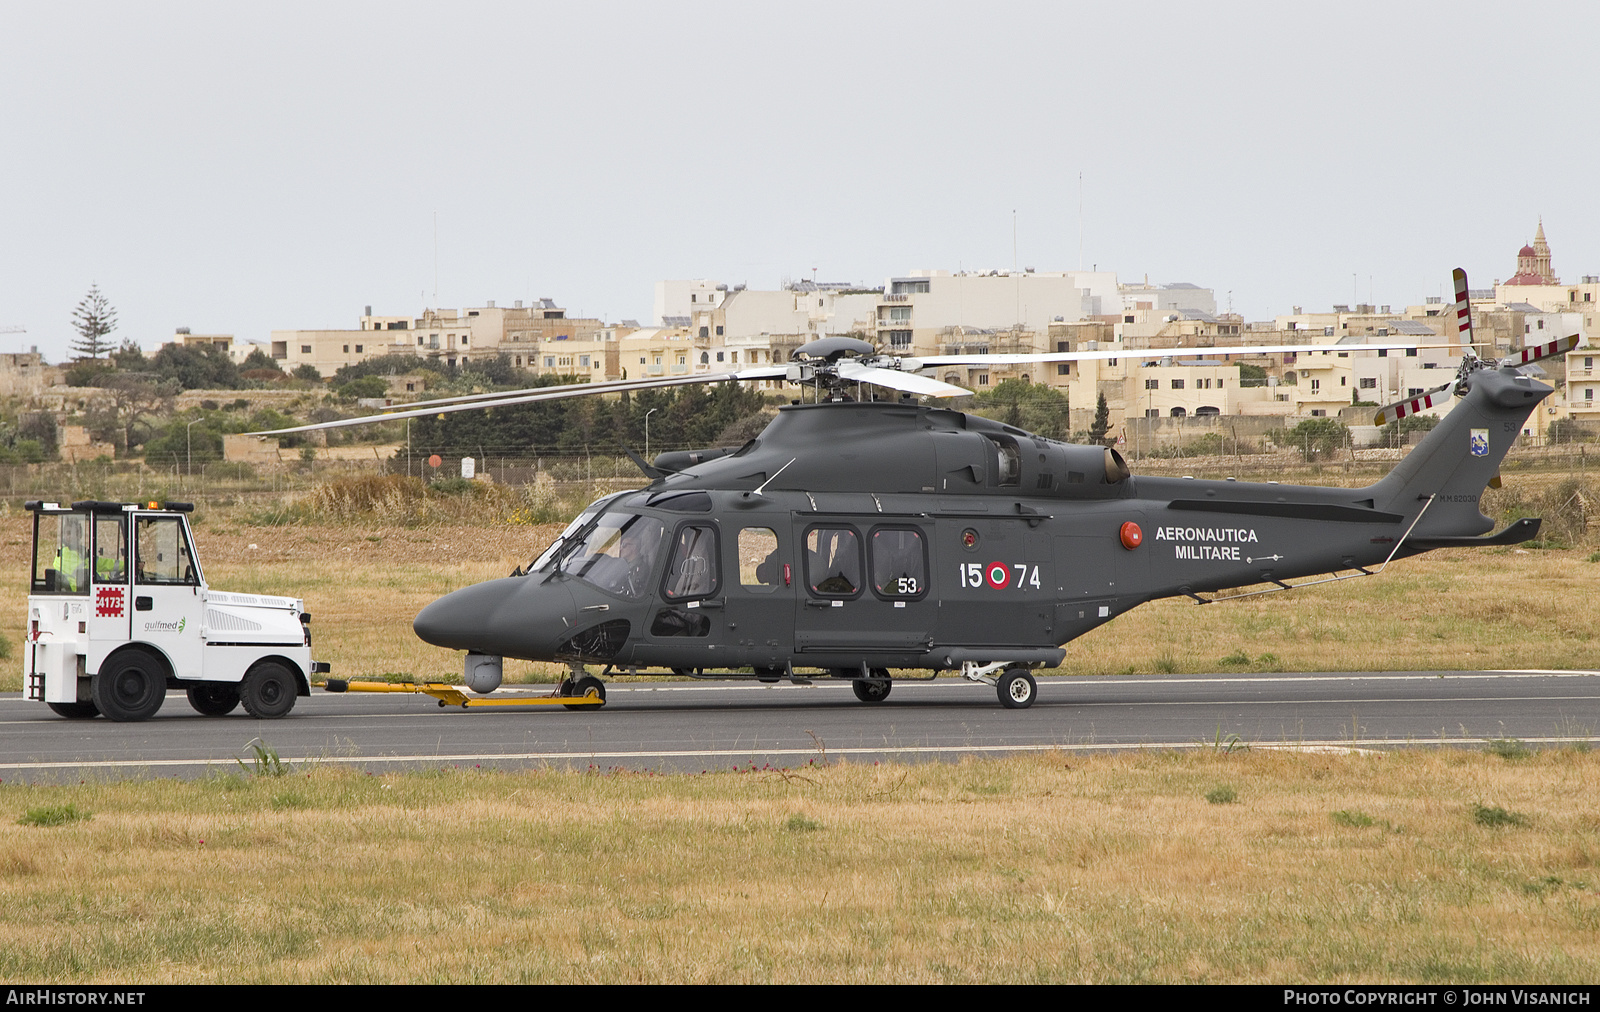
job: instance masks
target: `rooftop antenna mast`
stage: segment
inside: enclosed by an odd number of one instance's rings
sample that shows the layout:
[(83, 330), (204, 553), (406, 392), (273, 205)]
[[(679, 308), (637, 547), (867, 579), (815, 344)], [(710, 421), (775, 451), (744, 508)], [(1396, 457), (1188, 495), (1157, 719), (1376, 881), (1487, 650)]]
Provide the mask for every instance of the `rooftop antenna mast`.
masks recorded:
[(1013, 277), (1016, 307), (1015, 312), (1016, 323), (1020, 325), (1022, 321), (1020, 310), (1020, 283), (1017, 234), (1017, 211), (1013, 208)]

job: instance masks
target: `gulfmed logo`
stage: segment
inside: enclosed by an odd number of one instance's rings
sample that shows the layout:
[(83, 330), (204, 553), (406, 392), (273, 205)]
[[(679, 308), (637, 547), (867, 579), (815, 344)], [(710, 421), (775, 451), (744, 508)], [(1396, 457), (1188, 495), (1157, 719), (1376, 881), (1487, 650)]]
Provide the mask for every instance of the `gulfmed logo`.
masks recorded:
[(144, 626), (144, 632), (171, 632), (182, 633), (186, 625), (186, 617), (174, 622), (147, 622)]

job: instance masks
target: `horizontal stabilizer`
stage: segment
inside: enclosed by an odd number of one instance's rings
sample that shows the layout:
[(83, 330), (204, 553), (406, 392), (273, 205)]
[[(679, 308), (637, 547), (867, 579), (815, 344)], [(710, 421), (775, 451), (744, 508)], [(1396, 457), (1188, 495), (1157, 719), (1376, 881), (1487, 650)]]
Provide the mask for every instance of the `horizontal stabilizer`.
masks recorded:
[(1539, 518), (1525, 518), (1514, 522), (1498, 533), (1484, 537), (1447, 537), (1413, 538), (1406, 540), (1406, 546), (1426, 550), (1454, 547), (1498, 547), (1523, 543), (1536, 537), (1543, 521)]

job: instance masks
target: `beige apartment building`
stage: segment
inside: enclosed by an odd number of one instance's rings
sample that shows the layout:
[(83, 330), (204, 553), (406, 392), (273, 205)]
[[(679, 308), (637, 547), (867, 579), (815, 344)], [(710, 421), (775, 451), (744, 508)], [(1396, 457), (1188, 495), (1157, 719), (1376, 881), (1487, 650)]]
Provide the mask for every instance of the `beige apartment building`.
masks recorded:
[(936, 270), (914, 271), (905, 276), (889, 278), (877, 298), (874, 323), (876, 343), (885, 350), (914, 355), (938, 354), (936, 349), (947, 343), (953, 327), (965, 334), (984, 332), (1045, 334), (1050, 324), (1118, 316), (1123, 303), (1114, 272), (1037, 272), (1030, 269), (1020, 271), (952, 272)]
[(521, 366), (544, 341), (593, 340), (608, 329), (597, 319), (571, 318), (550, 299), (540, 299), (527, 306), (519, 299), (510, 307), (499, 307), (492, 301), (482, 307), (465, 309), (428, 309), (419, 317), (374, 315), (368, 306), (356, 329), (272, 331), (269, 354), (287, 371), (309, 364), (326, 378), (340, 367), (387, 355), (409, 354), (453, 367), (480, 358), (508, 354)]
[[(1566, 355), (1566, 384), (1563, 401), (1563, 415), (1583, 423), (1600, 433), (1600, 349), (1589, 347), (1579, 347)], [(1546, 421), (1554, 421), (1556, 416), (1552, 415)]]
[(171, 340), (163, 345), (178, 345), (189, 348), (202, 347), (214, 347), (224, 352), (236, 361), (242, 361), (249, 353), (251, 346), (246, 344), (236, 344), (233, 334), (192, 334), (190, 327), (177, 327)]

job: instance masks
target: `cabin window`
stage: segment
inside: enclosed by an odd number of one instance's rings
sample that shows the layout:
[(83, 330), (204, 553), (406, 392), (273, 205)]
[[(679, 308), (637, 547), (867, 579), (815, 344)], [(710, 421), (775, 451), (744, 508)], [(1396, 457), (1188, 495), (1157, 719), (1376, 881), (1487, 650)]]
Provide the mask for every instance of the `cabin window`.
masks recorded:
[(882, 528), (872, 531), (871, 540), (873, 587), (880, 597), (895, 599), (913, 599), (922, 597), (926, 592), (927, 585), (925, 552), (921, 533), (915, 529)]
[(778, 541), (774, 530), (764, 527), (747, 527), (740, 531), (738, 537), (738, 559), (740, 584), (744, 587), (761, 591), (771, 591), (783, 583), (783, 565), (778, 553)]
[(680, 528), (675, 539), (672, 558), (667, 573), (663, 592), (666, 598), (676, 600), (702, 597), (715, 593), (718, 585), (716, 539), (714, 527), (698, 525), (686, 525)]
[(100, 515), (95, 518), (95, 561), (93, 577), (96, 583), (123, 584), (127, 583), (127, 548), (125, 519), (122, 515), (109, 516)]
[(826, 597), (853, 597), (859, 595), (862, 584), (861, 574), (862, 570), (858, 533), (848, 528), (814, 528), (806, 534), (806, 567), (808, 586), (813, 594)]
[(197, 573), (180, 518), (174, 517), (139, 517), (136, 521), (136, 580), (137, 584), (168, 585), (193, 585), (199, 582)]

